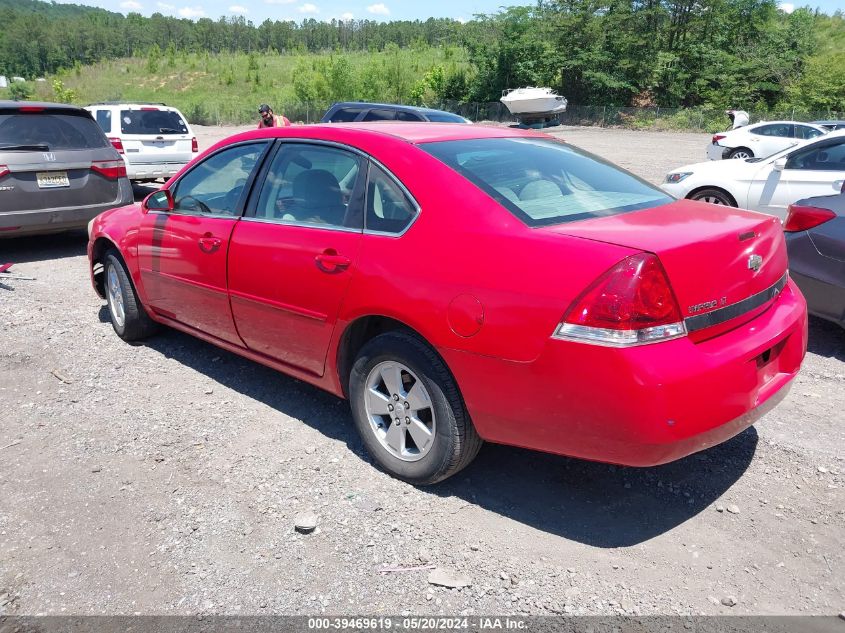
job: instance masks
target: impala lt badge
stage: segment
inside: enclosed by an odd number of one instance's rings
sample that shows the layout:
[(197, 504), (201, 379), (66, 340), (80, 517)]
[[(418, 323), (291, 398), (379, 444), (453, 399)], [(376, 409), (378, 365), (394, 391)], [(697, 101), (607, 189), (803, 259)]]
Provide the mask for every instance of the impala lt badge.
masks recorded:
[(763, 260), (761, 256), (752, 253), (749, 258), (747, 265), (749, 269), (755, 271), (755, 272), (759, 270), (762, 264)]

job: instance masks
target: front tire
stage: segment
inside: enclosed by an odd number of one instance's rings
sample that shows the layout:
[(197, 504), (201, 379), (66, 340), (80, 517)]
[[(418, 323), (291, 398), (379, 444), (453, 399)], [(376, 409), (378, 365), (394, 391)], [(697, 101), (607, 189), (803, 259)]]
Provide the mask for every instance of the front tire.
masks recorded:
[(121, 339), (128, 342), (140, 340), (149, 336), (155, 332), (157, 325), (148, 315), (139, 300), (124, 263), (116, 251), (112, 250), (105, 255), (104, 262), (104, 286), (110, 319), (114, 330)]
[(712, 204), (735, 207), (736, 205), (732, 199), (725, 191), (714, 188), (710, 188), (700, 190), (691, 195), (689, 199), (707, 202)]
[(378, 335), (363, 346), (350, 371), (349, 393), (354, 421), (367, 450), (384, 470), (396, 477), (416, 485), (429, 485), (444, 480), (467, 466), (477, 454), (483, 442), (471, 422), (456, 384), (444, 363), (430, 347), (414, 335), (400, 330)]

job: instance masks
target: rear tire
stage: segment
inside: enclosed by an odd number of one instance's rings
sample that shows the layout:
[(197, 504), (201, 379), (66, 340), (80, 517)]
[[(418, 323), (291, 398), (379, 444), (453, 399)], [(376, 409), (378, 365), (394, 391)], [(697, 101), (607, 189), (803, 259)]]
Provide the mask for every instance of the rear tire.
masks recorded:
[(743, 147), (739, 147), (732, 150), (728, 155), (728, 159), (745, 159), (754, 157), (753, 151), (747, 148)]
[(158, 326), (149, 316), (138, 299), (137, 294), (121, 257), (115, 250), (109, 250), (104, 257), (104, 286), (110, 318), (113, 328), (119, 337), (128, 342), (140, 340), (148, 337), (156, 331)]
[(737, 206), (731, 197), (724, 190), (713, 188), (706, 188), (698, 191), (691, 195), (689, 199), (700, 201), (702, 201), (717, 205), (736, 207)]
[(457, 386), (446, 366), (436, 353), (415, 335), (401, 331), (392, 331), (377, 336), (364, 345), (357, 357), (350, 372), (349, 393), (354, 421), (367, 450), (384, 470), (398, 478), (416, 485), (429, 485), (444, 480), (464, 468), (474, 459), (483, 443), (470, 420)]

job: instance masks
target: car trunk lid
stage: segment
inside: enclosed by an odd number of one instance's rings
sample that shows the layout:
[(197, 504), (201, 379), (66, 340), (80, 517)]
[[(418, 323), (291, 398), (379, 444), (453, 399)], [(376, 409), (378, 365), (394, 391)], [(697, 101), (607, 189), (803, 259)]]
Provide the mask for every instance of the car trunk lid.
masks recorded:
[(689, 331), (713, 335), (717, 328), (734, 327), (752, 318), (770, 304), (786, 283), (787, 255), (780, 223), (777, 218), (743, 210), (685, 200), (640, 211), (554, 226), (542, 230), (640, 249), (657, 255), (666, 271)]

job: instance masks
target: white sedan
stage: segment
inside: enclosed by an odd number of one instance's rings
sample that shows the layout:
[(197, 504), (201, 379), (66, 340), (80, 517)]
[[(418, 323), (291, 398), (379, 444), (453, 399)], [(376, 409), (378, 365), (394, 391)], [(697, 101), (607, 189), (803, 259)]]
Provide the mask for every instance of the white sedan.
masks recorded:
[(815, 138), (825, 134), (829, 130), (818, 125), (788, 121), (771, 121), (738, 128), (715, 134), (706, 149), (707, 158), (711, 160), (732, 159), (763, 158), (794, 146), (804, 140)]
[(785, 218), (788, 205), (803, 198), (833, 194), (841, 190), (845, 181), (845, 131), (835, 131), (818, 138), (804, 141), (793, 147), (766, 158), (698, 163), (677, 168), (667, 175), (661, 188), (677, 198), (686, 198), (754, 210)]

